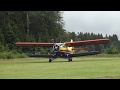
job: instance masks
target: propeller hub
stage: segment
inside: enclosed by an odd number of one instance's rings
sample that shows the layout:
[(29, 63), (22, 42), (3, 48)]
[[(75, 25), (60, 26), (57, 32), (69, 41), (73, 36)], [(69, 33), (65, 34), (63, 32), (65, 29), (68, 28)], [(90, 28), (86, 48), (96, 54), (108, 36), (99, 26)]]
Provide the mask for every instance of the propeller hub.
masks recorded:
[(53, 46), (53, 50), (55, 51), (59, 51), (59, 48), (60, 46), (56, 44)]
[(57, 53), (60, 49), (60, 46), (63, 46), (65, 44), (63, 43), (55, 43), (55, 45), (53, 47), (53, 51), (56, 52), (57, 50)]

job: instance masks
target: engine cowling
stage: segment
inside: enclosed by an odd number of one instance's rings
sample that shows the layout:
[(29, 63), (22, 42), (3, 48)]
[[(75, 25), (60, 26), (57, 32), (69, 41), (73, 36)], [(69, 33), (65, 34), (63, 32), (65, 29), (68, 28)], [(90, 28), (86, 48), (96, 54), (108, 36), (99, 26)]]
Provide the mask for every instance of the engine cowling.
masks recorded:
[(59, 51), (60, 46), (56, 44), (53, 46), (53, 51)]

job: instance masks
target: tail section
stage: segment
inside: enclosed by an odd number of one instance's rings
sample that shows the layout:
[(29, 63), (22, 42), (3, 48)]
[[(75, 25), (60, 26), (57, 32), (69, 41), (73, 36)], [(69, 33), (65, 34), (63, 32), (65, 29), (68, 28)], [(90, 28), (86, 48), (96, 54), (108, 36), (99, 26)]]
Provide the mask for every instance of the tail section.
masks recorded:
[(73, 42), (73, 40), (72, 38), (70, 42)]
[[(68, 50), (71, 51), (72, 55), (74, 52), (74, 47), (68, 47)], [(73, 42), (73, 39), (71, 39), (70, 42)]]

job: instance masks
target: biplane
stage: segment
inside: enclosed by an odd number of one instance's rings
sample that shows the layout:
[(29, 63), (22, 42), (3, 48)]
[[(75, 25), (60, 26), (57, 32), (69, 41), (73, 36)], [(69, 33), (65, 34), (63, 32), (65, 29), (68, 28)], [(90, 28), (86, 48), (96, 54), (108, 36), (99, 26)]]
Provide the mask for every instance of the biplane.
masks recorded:
[[(100, 54), (100, 51), (99, 50), (95, 51), (92, 50), (92, 52), (88, 47), (89, 45), (94, 44), (101, 44), (108, 43), (110, 41), (108, 38), (105, 38), (101, 39), (89, 40), (75, 41), (73, 42), (72, 38), (70, 42), (59, 43), (51, 42), (16, 42), (16, 45), (26, 47), (35, 47), (33, 48), (39, 47), (43, 47), (52, 48), (51, 51), (51, 53), (47, 54), (38, 54), (34, 53), (30, 54), (32, 53), (28, 53), (26, 54), (30, 57), (45, 57), (49, 58), (49, 62), (53, 61), (54, 60), (59, 57), (64, 58), (68, 58), (66, 59), (70, 62), (72, 61), (72, 57), (78, 57), (82, 56), (93, 55)], [(86, 52), (77, 53), (73, 53), (76, 51), (75, 50), (86, 50)]]

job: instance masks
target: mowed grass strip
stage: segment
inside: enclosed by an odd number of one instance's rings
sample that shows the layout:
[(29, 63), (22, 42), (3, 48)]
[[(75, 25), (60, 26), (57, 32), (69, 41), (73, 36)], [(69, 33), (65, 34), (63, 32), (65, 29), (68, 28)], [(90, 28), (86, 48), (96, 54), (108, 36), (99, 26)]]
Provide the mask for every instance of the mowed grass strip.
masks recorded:
[(15, 59), (9, 59), (4, 60), (0, 59), (0, 79), (116, 79), (120, 78), (120, 58), (118, 57), (113, 57), (115, 58), (109, 57), (81, 57), (77, 58), (73, 58), (73, 60), (72, 62), (68, 62), (67, 59), (64, 59), (58, 58), (50, 63), (49, 63), (47, 58), (33, 58)]

